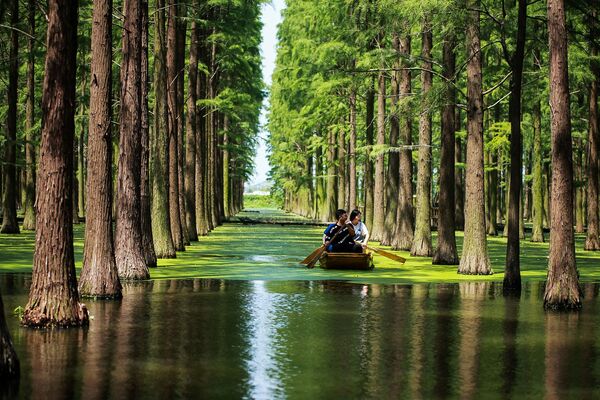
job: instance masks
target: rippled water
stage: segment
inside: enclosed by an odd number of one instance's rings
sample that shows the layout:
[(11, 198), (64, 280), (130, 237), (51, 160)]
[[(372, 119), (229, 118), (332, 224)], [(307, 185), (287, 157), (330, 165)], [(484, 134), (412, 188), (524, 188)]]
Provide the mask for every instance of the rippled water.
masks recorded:
[[(8, 322), (23, 367), (19, 395), (23, 398), (242, 398), (255, 399), (298, 398), (463, 398), (467, 399), (543, 397), (551, 399), (600, 397), (600, 308), (597, 285), (587, 285), (583, 312), (567, 314), (544, 313), (541, 302), (542, 288), (539, 284), (526, 285), (520, 299), (502, 297), (501, 285), (490, 283), (466, 283), (447, 285), (360, 285), (338, 282), (195, 280), (153, 281), (126, 286), (122, 302), (86, 302), (93, 318), (89, 329), (52, 330), (44, 331), (21, 328), (11, 315)], [(7, 311), (26, 303), (29, 275), (0, 275), (0, 288)]]

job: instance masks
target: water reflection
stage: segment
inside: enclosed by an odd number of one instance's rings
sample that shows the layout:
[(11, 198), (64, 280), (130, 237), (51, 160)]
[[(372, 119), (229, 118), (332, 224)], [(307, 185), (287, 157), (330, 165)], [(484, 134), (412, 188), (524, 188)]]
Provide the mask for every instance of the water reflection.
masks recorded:
[[(124, 299), (119, 302), (91, 302), (87, 305), (93, 318), (88, 329), (42, 331), (20, 328), (15, 318), (9, 317), (9, 327), (22, 364), (21, 398), (250, 398), (254, 399), (299, 398), (472, 398), (495, 397), (598, 398), (599, 311), (598, 285), (586, 285), (583, 311), (572, 314), (544, 313), (540, 284), (525, 285), (520, 298), (502, 296), (502, 284), (469, 282), (449, 285), (359, 285), (341, 282), (250, 281), (194, 280), (154, 281), (124, 286)], [(0, 275), (0, 287), (8, 311), (26, 302), (28, 277)]]

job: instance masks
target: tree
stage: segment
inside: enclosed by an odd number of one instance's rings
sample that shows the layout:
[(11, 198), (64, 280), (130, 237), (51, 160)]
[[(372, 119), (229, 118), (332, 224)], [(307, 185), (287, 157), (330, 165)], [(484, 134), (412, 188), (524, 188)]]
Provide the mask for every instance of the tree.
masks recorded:
[(29, 298), (22, 320), (23, 325), (32, 327), (57, 326), (79, 326), (88, 324), (88, 313), (84, 305), (79, 303), (74, 261), (72, 218), (73, 153), (78, 9), (76, 1), (62, 1), (50, 0), (48, 6), (47, 49), (43, 87), (42, 106), (44, 124), (41, 134), (40, 155), (36, 199), (36, 242)]
[(454, 52), (455, 42), (454, 33), (450, 31), (444, 36), (443, 51), (443, 75), (446, 80), (444, 102), (441, 120), (441, 138), (440, 161), (439, 186), (438, 219), (437, 225), (438, 235), (437, 245), (432, 260), (433, 264), (454, 265), (459, 263), (456, 246), (455, 233), (455, 169), (454, 165), (455, 155), (455, 111), (456, 91), (454, 86), (455, 64), (455, 56)]
[(485, 222), (484, 195), (483, 128), (483, 104), (481, 52), (480, 39), (480, 23), (479, 0), (467, 0), (467, 6), (468, 14), (466, 30), (467, 59), (467, 152), (465, 214), (465, 229), (462, 255), (457, 273), (466, 274), (492, 274), (487, 248)]
[[(410, 250), (412, 246), (414, 232), (413, 229), (413, 200), (412, 177), (413, 173), (412, 162), (412, 151), (409, 149), (412, 144), (412, 113), (410, 107), (411, 83), (411, 74), (409, 68), (403, 68), (400, 75), (400, 97), (402, 116), (400, 123), (400, 145), (404, 147), (400, 150), (399, 159), (400, 170), (399, 191), (398, 209), (396, 217), (396, 231), (392, 243), (392, 248), (402, 250)], [(404, 61), (402, 65), (405, 66), (406, 59), (410, 58), (411, 48), (411, 39), (407, 32), (400, 38), (400, 52), (401, 56)]]
[(16, 172), (17, 132), (17, 96), (19, 60), (18, 56), (19, 46), (17, 25), (19, 24), (19, 9), (18, 0), (12, 0), (10, 4), (11, 20), (12, 27), (10, 37), (9, 72), (9, 80), (7, 100), (8, 106), (6, 126), (6, 134), (5, 155), (3, 166), (4, 174), (3, 218), (0, 233), (13, 234), (19, 233), (19, 228), (16, 209), (17, 203), (17, 181)]
[[(590, 68), (593, 75), (590, 85), (589, 92), (589, 114), (588, 137), (588, 171), (587, 175), (588, 179), (587, 190), (587, 231), (584, 249), (596, 251), (600, 249), (600, 229), (598, 196), (600, 195), (599, 188), (599, 169), (600, 133), (598, 109), (598, 80), (600, 76), (600, 70), (596, 59), (598, 52), (597, 46), (593, 42), (596, 38), (598, 31), (597, 22), (594, 18), (590, 23), (590, 52), (592, 59), (590, 63)], [(595, 17), (596, 13), (591, 14)]]
[(527, 0), (518, 0), (518, 28), (515, 52), (509, 61), (512, 72), (511, 88), (509, 104), (509, 116), (511, 124), (510, 149), (510, 155), (511, 161), (510, 166), (511, 182), (509, 196), (507, 252), (505, 274), (503, 285), (504, 289), (520, 290), (521, 286), (520, 267), (520, 227), (522, 223), (522, 207), (521, 203), (522, 183), (522, 155), (521, 114), (521, 101), (523, 66), (525, 49), (527, 10)]
[(154, 241), (152, 233), (151, 210), (150, 164), (150, 145), (149, 112), (148, 96), (149, 90), (149, 61), (148, 57), (149, 35), (149, 13), (147, 0), (142, 0), (141, 4), (142, 10), (142, 40), (141, 44), (142, 48), (141, 59), (141, 119), (140, 123), (141, 127), (141, 165), (140, 198), (141, 206), (140, 210), (141, 214), (141, 229), (142, 235), (143, 251), (146, 261), (146, 265), (150, 268), (157, 266), (157, 258), (154, 246)]
[(115, 234), (115, 250), (116, 262), (120, 279), (148, 279), (149, 275), (142, 238), (141, 226), (141, 144), (142, 134), (141, 130), (142, 100), (141, 94), (142, 24), (142, 9), (140, 0), (125, 0), (123, 4), (124, 16), (124, 25), (122, 43), (120, 130), (118, 172), (117, 212), (117, 218)]
[(155, 21), (154, 55), (154, 91), (155, 95), (154, 112), (154, 122), (151, 141), (151, 157), (150, 164), (152, 184), (151, 208), (152, 212), (152, 234), (156, 256), (160, 258), (175, 258), (176, 254), (172, 238), (171, 230), (169, 198), (169, 162), (167, 124), (167, 86), (165, 45), (166, 41), (165, 24), (165, 0), (156, 0)]
[(25, 190), (26, 192), (23, 227), (24, 230), (35, 230), (35, 207), (34, 209), (35, 197), (36, 163), (35, 146), (33, 142), (35, 137), (34, 131), (35, 121), (35, 57), (34, 53), (35, 37), (35, 26), (36, 4), (36, 0), (29, 0), (28, 5), (29, 13), (28, 18), (29, 26), (28, 51), (27, 74), (27, 92), (26, 115), (26, 123), (25, 128), (27, 133), (25, 146), (26, 158), (26, 186)]
[[(384, 183), (385, 179), (384, 162), (384, 153), (380, 150), (376, 157), (375, 163), (374, 184), (374, 197), (373, 224), (371, 228), (371, 236), (373, 240), (380, 240), (382, 236), (384, 227), (385, 206), (384, 197), (385, 190)], [(385, 74), (383, 70), (379, 73), (378, 80), (377, 105), (377, 134), (376, 145), (381, 149), (385, 144), (385, 99), (386, 95)]]
[(568, 75), (568, 53), (564, 0), (548, 0), (548, 15), (550, 83), (550, 95), (552, 150), (552, 183), (550, 211), (551, 215), (551, 224), (550, 251), (548, 263), (548, 273), (544, 296), (544, 307), (555, 309), (576, 309), (581, 307), (580, 291), (576, 266), (573, 224), (573, 175), (569, 88)]
[(178, 127), (177, 123), (178, 119), (177, 104), (177, 78), (178, 74), (177, 65), (177, 19), (178, 7), (173, 0), (167, 0), (167, 46), (166, 59), (167, 81), (168, 125), (168, 141), (169, 145), (168, 149), (169, 171), (169, 208), (172, 239), (176, 251), (185, 251), (184, 240), (180, 214), (179, 195), (178, 151)]
[(105, 298), (118, 298), (122, 296), (115, 256), (112, 227), (112, 111), (111, 105), (112, 93), (112, 0), (95, 0), (93, 6), (91, 49), (92, 59), (90, 73), (93, 78), (90, 82), (90, 95), (88, 145), (88, 169), (85, 238), (83, 265), (79, 283), (79, 291), (82, 296)]
[(433, 37), (430, 23), (427, 16), (423, 20), (422, 45), (422, 69), (421, 73), (422, 87), (422, 97), (419, 130), (419, 156), (417, 186), (417, 196), (416, 219), (415, 234), (411, 251), (411, 255), (431, 257), (432, 250), (431, 227), (431, 139), (432, 134), (431, 130), (432, 120), (430, 107), (427, 103), (432, 87), (433, 76), (431, 54)]
[[(188, 82), (189, 83), (187, 103), (186, 136), (186, 147), (185, 190), (185, 211), (186, 223), (191, 241), (198, 241), (198, 234), (196, 216), (196, 198), (195, 200), (196, 186), (195, 172), (196, 164), (196, 142), (198, 134), (197, 129), (197, 118), (196, 111), (198, 71), (198, 53), (200, 45), (199, 29), (196, 21), (192, 21), (190, 40), (189, 77)], [(197, 0), (194, 4), (197, 6)]]

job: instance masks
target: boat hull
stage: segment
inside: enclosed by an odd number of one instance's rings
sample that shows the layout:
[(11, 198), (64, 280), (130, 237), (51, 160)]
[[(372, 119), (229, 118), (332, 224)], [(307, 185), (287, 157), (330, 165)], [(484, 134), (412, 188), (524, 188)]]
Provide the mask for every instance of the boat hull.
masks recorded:
[(372, 253), (337, 253), (325, 252), (319, 261), (320, 263), (320, 267), (326, 269), (335, 269), (358, 270), (369, 270), (374, 268)]

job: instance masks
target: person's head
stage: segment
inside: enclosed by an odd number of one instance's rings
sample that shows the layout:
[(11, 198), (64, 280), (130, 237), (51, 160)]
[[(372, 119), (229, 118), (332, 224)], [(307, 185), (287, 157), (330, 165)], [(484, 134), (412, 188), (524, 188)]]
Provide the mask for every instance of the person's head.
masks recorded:
[(351, 213), (349, 218), (352, 223), (356, 225), (360, 220), (361, 216), (361, 212), (357, 209), (353, 209)]
[(347, 220), (348, 216), (346, 211), (343, 209), (338, 209), (335, 213), (336, 220), (339, 222), (343, 223)]

